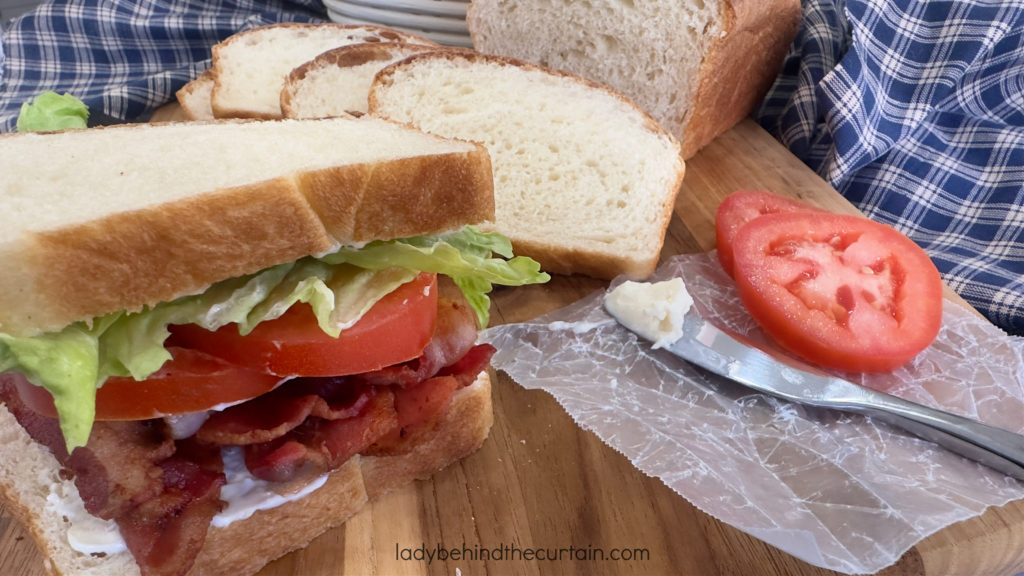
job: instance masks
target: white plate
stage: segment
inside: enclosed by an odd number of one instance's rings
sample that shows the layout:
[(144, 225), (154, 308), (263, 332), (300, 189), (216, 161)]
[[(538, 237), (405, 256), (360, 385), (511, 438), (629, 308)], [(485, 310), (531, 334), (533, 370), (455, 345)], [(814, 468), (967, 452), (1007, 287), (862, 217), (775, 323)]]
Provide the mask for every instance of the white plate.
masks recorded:
[(370, 7), (341, 0), (323, 0), (329, 11), (333, 11), (342, 16), (376, 23), (388, 26), (399, 26), (433, 31), (466, 34), (468, 31), (464, 16), (460, 18), (408, 13), (387, 9)]
[(460, 18), (465, 18), (469, 1), (449, 0), (350, 0), (346, 3), (404, 12), (419, 14), (445, 16)]
[[(386, 26), (399, 30), (422, 36), (443, 45), (472, 48), (472, 41), (468, 33), (461, 33), (442, 32), (431, 30), (424, 30), (404, 26), (392, 25)], [(354, 18), (340, 14), (330, 9), (327, 12), (330, 20), (343, 24), (352, 25), (383, 25), (379, 22)]]

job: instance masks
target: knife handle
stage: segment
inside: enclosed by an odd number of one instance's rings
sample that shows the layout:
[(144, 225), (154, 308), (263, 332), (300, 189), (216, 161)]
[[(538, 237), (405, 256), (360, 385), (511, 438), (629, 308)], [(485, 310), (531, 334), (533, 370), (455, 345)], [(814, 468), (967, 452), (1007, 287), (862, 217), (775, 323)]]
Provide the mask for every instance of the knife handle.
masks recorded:
[(918, 436), (936, 443), (968, 458), (975, 460), (1020, 480), (1024, 480), (1024, 436), (1007, 430), (991, 426), (963, 417), (904, 400), (881, 392), (872, 391), (858, 400), (844, 403), (845, 409), (871, 416), (904, 429)]

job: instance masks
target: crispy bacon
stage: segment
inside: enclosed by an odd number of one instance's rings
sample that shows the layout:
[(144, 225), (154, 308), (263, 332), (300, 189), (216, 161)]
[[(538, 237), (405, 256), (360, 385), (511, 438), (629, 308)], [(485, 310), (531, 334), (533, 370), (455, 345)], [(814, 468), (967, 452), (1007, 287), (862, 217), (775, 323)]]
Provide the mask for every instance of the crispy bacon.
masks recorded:
[(307, 420), (311, 416), (333, 420), (355, 417), (362, 411), (370, 400), (371, 391), (369, 387), (355, 384), (349, 379), (339, 377), (335, 378), (302, 378), (289, 381), (272, 392), (214, 414), (197, 431), (196, 436), (200, 441), (218, 445), (250, 445), (271, 442), (287, 434)]
[(142, 503), (159, 495), (164, 487), (160, 463), (173, 455), (175, 450), (174, 441), (165, 433), (163, 422), (157, 421), (95, 422), (88, 444), (75, 449), (63, 464), (74, 472), (75, 482), (87, 510), (94, 515), (106, 519), (115, 519)]
[(434, 337), (428, 344), (420, 357), (405, 363), (383, 368), (376, 371), (360, 375), (365, 382), (375, 385), (389, 385), (410, 386), (424, 381), (436, 375), (439, 370), (459, 360), (475, 345), (478, 334), (475, 315), (463, 298), (459, 297), (447, 298), (442, 294), (438, 301), (438, 314)]
[(445, 367), (438, 372), (438, 376), (452, 376), (459, 380), (460, 386), (464, 387), (470, 385), (482, 371), (486, 369), (496, 351), (491, 344), (480, 344), (472, 348), (456, 362)]
[(387, 388), (372, 388), (372, 393), (368, 402), (358, 416), (334, 420), (313, 417), (308, 419), (288, 434), (271, 442), (246, 446), (245, 457), (247, 467), (252, 475), (270, 481), (286, 481), (298, 474), (312, 470), (321, 472), (334, 469), (398, 426), (393, 394)]
[(163, 425), (161, 421), (119, 422), (98, 422), (94, 424), (87, 446), (76, 448), (69, 456), (57, 420), (39, 414), (30, 409), (21, 399), (10, 374), (0, 381), (0, 397), (18, 421), (35, 440), (48, 448), (72, 476), (88, 512), (101, 518), (112, 519), (142, 502), (159, 494), (162, 488), (161, 473), (155, 465), (173, 453), (175, 445), (156, 428)]
[(190, 441), (174, 442), (162, 421), (95, 422), (87, 444), (68, 454), (56, 420), (33, 412), (21, 399), (14, 384), (6, 377), (0, 380), (0, 397), (8, 409), (36, 441), (48, 447), (74, 481), (87, 510), (98, 517), (115, 521), (144, 576), (179, 576), (188, 571), (204, 541), (212, 518), (220, 508), (219, 492), (225, 481), (218, 449), (200, 446)]
[(225, 482), (219, 450), (226, 445), (244, 445), (246, 463), (252, 475), (276, 482), (294, 478), (298, 473), (330, 471), (357, 454), (385, 445), (400, 446), (407, 427), (424, 426), (441, 411), (457, 388), (468, 385), (489, 361), (494, 349), (487, 345), (475, 346), (477, 331), (475, 316), (461, 297), (446, 297), (442, 291), (435, 334), (419, 359), (368, 374), (330, 378), (298, 378), (263, 396), (212, 415), (192, 438), (174, 441), (162, 420), (95, 423), (88, 444), (68, 454), (57, 420), (36, 413), (21, 400), (13, 380), (19, 375), (0, 375), (0, 398), (34, 439), (47, 446), (74, 479), (88, 511), (100, 517), (115, 519), (144, 576), (181, 576), (190, 570), (204, 542), (212, 519), (221, 508), (220, 489)]
[(161, 462), (159, 467), (162, 472), (163, 490), (159, 495), (140, 504), (116, 520), (126, 544), (145, 576), (182, 576), (190, 570), (205, 541), (211, 521), (221, 508), (220, 489), (225, 483), (218, 449), (192, 444), (190, 449)]

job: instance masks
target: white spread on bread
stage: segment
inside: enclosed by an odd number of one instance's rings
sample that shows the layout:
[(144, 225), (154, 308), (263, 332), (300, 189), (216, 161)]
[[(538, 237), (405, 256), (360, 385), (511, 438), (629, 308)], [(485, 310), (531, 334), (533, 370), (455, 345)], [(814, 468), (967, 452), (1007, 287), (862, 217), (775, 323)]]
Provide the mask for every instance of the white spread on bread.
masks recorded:
[(652, 283), (627, 281), (619, 285), (604, 297), (604, 308), (623, 325), (653, 343), (653, 348), (660, 348), (669, 345), (682, 335), (683, 319), (693, 302), (681, 278), (674, 278), (670, 280)]
[(84, 554), (105, 554), (112, 555), (127, 551), (127, 547), (115, 522), (111, 520), (104, 520), (87, 512), (81, 499), (76, 497), (65, 497), (58, 493), (58, 484), (52, 484), (47, 499), (47, 505), (57, 511), (65, 520), (68, 524), (67, 537), (69, 545), (75, 550)]
[[(321, 474), (298, 490), (290, 492), (278, 492), (273, 483), (252, 476), (244, 464), (244, 452), (238, 447), (229, 447), (222, 450), (222, 456), (227, 483), (222, 487), (220, 496), (226, 505), (212, 520), (212, 526), (225, 527), (236, 521), (247, 519), (257, 511), (270, 509), (304, 497), (323, 486), (330, 474)], [(86, 554), (117, 554), (128, 550), (115, 521), (97, 518), (86, 511), (81, 499), (63, 497), (54, 490), (54, 485), (46, 501), (65, 518), (69, 525), (67, 533), (69, 545), (77, 551)]]
[(242, 447), (227, 447), (222, 450), (222, 456), (227, 483), (221, 489), (221, 498), (227, 505), (213, 519), (211, 525), (217, 527), (225, 527), (235, 521), (246, 519), (257, 511), (274, 508), (290, 501), (301, 499), (322, 486), (326, 481), (329, 473), (322, 474), (297, 491), (282, 493), (275, 490), (273, 483), (252, 476), (246, 467)]

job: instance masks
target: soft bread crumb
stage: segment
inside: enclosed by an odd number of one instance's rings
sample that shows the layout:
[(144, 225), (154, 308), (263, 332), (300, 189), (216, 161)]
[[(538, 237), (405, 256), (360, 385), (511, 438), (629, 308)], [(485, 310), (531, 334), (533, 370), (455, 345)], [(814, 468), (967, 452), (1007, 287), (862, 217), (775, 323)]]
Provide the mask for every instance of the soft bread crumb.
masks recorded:
[(213, 47), (213, 68), (216, 80), (211, 94), (212, 110), (217, 117), (281, 118), (280, 95), (287, 76), (295, 68), (328, 50), (345, 45), (368, 42), (403, 42), (432, 45), (433, 41), (417, 35), (372, 25), (350, 26), (333, 23), (307, 24), (283, 23), (256, 28), (238, 33)]
[(568, 71), (599, 82), (628, 95), (681, 140), (684, 158), (689, 158), (712, 139), (749, 114), (772, 84), (799, 26), (802, 14), (800, 0), (654, 0), (645, 2), (548, 0), (541, 2), (518, 0), (474, 0), (467, 10), (467, 23), (475, 48), (482, 52), (514, 57), (556, 69)]
[(353, 114), (358, 115), (367, 112), (369, 90), (374, 77), (379, 69), (413, 54), (442, 49), (435, 46), (392, 42), (353, 44), (327, 51), (293, 70), (288, 76), (281, 92), (281, 109), (286, 118), (317, 118)]
[(510, 237), (518, 253), (536, 258), (548, 272), (581, 273), (610, 278), (623, 273), (637, 277), (647, 276), (656, 265), (684, 170), (678, 142), (654, 121), (623, 96), (583, 79), (508, 59), (465, 52), (433, 52), (413, 56), (380, 71), (370, 92), (370, 114), (406, 123), (435, 134), (484, 143), (491, 155), (495, 182), (496, 217), (493, 228)]

